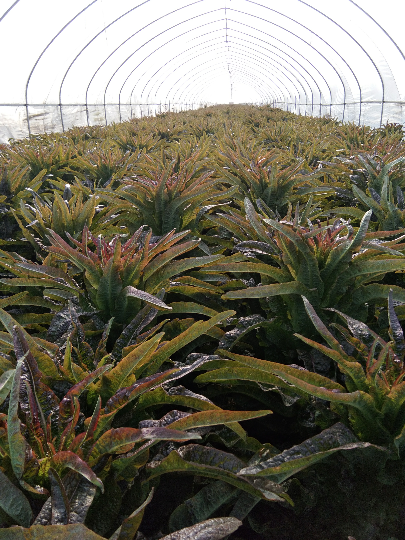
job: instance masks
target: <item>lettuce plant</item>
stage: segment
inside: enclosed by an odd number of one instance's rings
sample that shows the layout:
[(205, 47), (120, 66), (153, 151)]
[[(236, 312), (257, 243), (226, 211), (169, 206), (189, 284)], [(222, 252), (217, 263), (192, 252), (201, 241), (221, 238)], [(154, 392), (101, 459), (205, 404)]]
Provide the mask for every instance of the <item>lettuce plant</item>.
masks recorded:
[(200, 150), (187, 159), (178, 163), (178, 158), (174, 159), (169, 163), (163, 163), (158, 166), (154, 165), (150, 157), (145, 158), (152, 162), (140, 170), (138, 175), (133, 179), (127, 179), (123, 181), (124, 186), (112, 193), (102, 189), (99, 194), (110, 202), (115, 209), (121, 213), (121, 222), (132, 230), (144, 224), (149, 226), (156, 235), (166, 234), (174, 228), (178, 231), (182, 231), (187, 227), (193, 227), (194, 221), (202, 205), (207, 203), (213, 203), (229, 198), (235, 189), (226, 190), (216, 188), (220, 181), (212, 177), (212, 171), (201, 167), (199, 163)]
[[(283, 309), (295, 331), (312, 333), (309, 320), (304, 310), (300, 295), (305, 295), (315, 308), (331, 307), (364, 318), (367, 314), (367, 304), (386, 298), (390, 287), (379, 282), (387, 272), (395, 272), (405, 269), (405, 260), (402, 251), (403, 245), (399, 243), (402, 237), (386, 242), (378, 240), (394, 235), (394, 232), (367, 233), (372, 211), (365, 213), (356, 234), (349, 224), (338, 221), (331, 225), (305, 228), (295, 221), (291, 223), (278, 222), (272, 219), (263, 220), (269, 227), (265, 226), (247, 198), (245, 204), (247, 216), (261, 241), (248, 243), (251, 249), (270, 258), (270, 264), (258, 261), (227, 263), (225, 258), (217, 263), (209, 265), (203, 272), (223, 272), (261, 274), (261, 285), (242, 290), (230, 291), (223, 296), (226, 299), (244, 299), (281, 297), (282, 302), (278, 304), (278, 309)], [(404, 301), (405, 293), (401, 287), (392, 286), (394, 299)]]
[[(10, 256), (1, 264), (19, 277), (11, 279), (2, 279), (3, 283), (9, 286), (44, 287), (44, 295), (57, 300), (76, 297), (95, 308), (105, 322), (114, 317), (116, 323), (128, 323), (139, 310), (143, 301), (151, 304), (158, 309), (171, 309), (163, 301), (155, 296), (163, 289), (170, 289), (170, 279), (190, 269), (203, 266), (218, 259), (219, 255), (181, 259), (178, 257), (198, 246), (200, 240), (191, 240), (179, 243), (189, 232), (176, 233), (172, 231), (152, 243), (152, 232), (143, 235), (144, 226), (137, 230), (133, 236), (122, 245), (119, 235), (109, 242), (101, 236), (95, 238), (85, 226), (80, 242), (69, 236), (74, 248), (55, 232), (50, 230), (48, 238), (52, 245), (47, 249), (65, 262), (67, 260), (83, 274), (84, 289), (78, 284), (76, 276), (72, 277), (61, 269), (46, 265), (38, 265), (26, 262), (14, 263)], [(95, 248), (90, 249), (90, 242), (94, 243)]]

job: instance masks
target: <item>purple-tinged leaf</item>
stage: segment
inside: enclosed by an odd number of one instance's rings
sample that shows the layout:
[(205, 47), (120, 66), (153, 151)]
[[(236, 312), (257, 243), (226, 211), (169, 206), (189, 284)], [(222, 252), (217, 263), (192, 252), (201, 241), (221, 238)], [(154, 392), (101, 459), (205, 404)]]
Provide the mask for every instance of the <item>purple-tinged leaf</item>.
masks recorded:
[(139, 380), (130, 387), (122, 388), (117, 391), (115, 395), (110, 398), (107, 402), (104, 409), (104, 414), (106, 414), (117, 411), (128, 403), (148, 390), (159, 386), (168, 380), (172, 375), (178, 371), (177, 369), (173, 369), (158, 373)]
[(58, 371), (50, 356), (45, 351), (46, 347), (42, 347), (47, 343), (37, 338), (35, 339), (27, 333), (21, 325), (8, 313), (0, 308), (0, 321), (12, 337), (14, 332), (14, 327), (18, 328), (26, 341), (32, 354), (35, 354), (38, 367), (42, 373), (48, 377), (56, 379), (59, 377)]
[(111, 368), (111, 365), (104, 365), (97, 369), (93, 372), (88, 375), (82, 380), (71, 388), (60, 403), (59, 407), (60, 417), (60, 422), (62, 426), (67, 421), (74, 411), (74, 398), (78, 398), (85, 389), (89, 385), (98, 377), (104, 373)]
[(78, 456), (72, 452), (68, 451), (61, 451), (63, 452), (58, 452), (54, 455), (52, 457), (50, 461), (50, 465), (60, 474), (65, 468), (69, 468), (78, 473), (88, 480), (90, 482), (101, 489), (102, 493), (104, 491), (104, 487), (102, 482), (95, 474), (87, 464)]
[(134, 381), (128, 380), (134, 372), (138, 365), (145, 364), (157, 348), (164, 334), (165, 333), (161, 333), (139, 345), (127, 355), (111, 370), (102, 376), (100, 382), (96, 385), (97, 387), (96, 392), (101, 394), (102, 398), (109, 398), (118, 390), (124, 386), (125, 386)]
[(200, 435), (194, 433), (190, 433), (162, 427), (155, 428), (145, 428), (141, 429), (131, 428), (120, 428), (112, 429), (102, 435), (93, 446), (89, 454), (89, 463), (93, 466), (101, 456), (108, 453), (111, 454), (125, 452), (130, 450), (129, 446), (133, 445), (140, 440), (166, 440), (183, 441), (191, 439), (201, 439)]

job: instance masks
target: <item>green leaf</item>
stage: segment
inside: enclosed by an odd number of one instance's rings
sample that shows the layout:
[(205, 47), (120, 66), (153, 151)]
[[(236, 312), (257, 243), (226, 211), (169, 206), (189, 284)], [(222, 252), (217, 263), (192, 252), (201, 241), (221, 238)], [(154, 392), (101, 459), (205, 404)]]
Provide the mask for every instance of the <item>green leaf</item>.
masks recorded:
[(45, 526), (41, 525), (34, 525), (27, 529), (23, 529), (19, 527), (11, 528), (7, 530), (7, 540), (90, 540), (105, 540), (105, 538), (100, 536), (87, 528), (83, 524), (79, 523), (80, 524), (69, 524), (62, 527), (59, 525), (49, 525)]
[(33, 517), (31, 507), (28, 500), (22, 492), (22, 491), (15, 486), (0, 469), (0, 508), (14, 520), (15, 522), (24, 527), (29, 527)]
[(231, 517), (223, 517), (217, 518), (210, 519), (189, 527), (185, 528), (163, 537), (161, 540), (221, 540), (236, 531), (242, 524), (241, 520)]
[(161, 300), (155, 296), (152, 295), (144, 291), (139, 290), (131, 286), (126, 286), (124, 291), (127, 296), (134, 297), (140, 299), (158, 309), (164, 309), (171, 310), (171, 307), (167, 305)]
[(364, 442), (359, 442), (349, 429), (341, 423), (338, 423), (333, 426), (323, 431), (319, 434), (271, 458), (256, 465), (244, 468), (238, 472), (239, 476), (248, 476), (272, 478), (275, 482), (283, 482), (291, 476), (332, 454), (338, 451), (345, 450), (363, 449), (371, 446), (383, 451), (387, 449)]
[(310, 295), (310, 291), (302, 283), (293, 280), (292, 282), (276, 284), (264, 285), (253, 287), (246, 289), (234, 291), (229, 291), (222, 296), (223, 299), (238, 299), (259, 298), (263, 298), (280, 295), (296, 294), (301, 295)]
[(18, 415), (18, 411), (20, 388), (20, 384), (23, 359), (19, 359), (15, 370), (10, 393), (8, 413), (8, 441), (10, 452), (10, 456), (12, 468), (15, 475), (18, 480), (21, 479), (24, 471), (26, 447), (27, 444), (21, 432), (21, 423)]
[(6, 371), (0, 376), (0, 405), (2, 404), (7, 397), (12, 387), (15, 372), (14, 368), (10, 370)]
[(158, 428), (146, 428), (140, 429), (123, 427), (110, 430), (102, 435), (93, 446), (89, 455), (89, 463), (93, 466), (102, 455), (109, 453), (119, 453), (121, 449), (142, 440), (169, 440), (180, 441), (192, 439), (201, 439), (200, 435), (193, 433), (187, 433), (177, 430), (160, 427)]
[(317, 386), (332, 390), (334, 389), (344, 393), (346, 390), (342, 385), (316, 373), (305, 370), (300, 370), (287, 365), (258, 359), (251, 357), (240, 355), (224, 350), (219, 350), (218, 353), (248, 367), (260, 370), (266, 373), (275, 374), (283, 381), (284, 380), (290, 382), (289, 378), (294, 378), (302, 377), (308, 384)]
[(209, 518), (223, 505), (232, 501), (235, 497), (239, 490), (233, 486), (222, 481), (216, 481), (204, 487), (193, 497), (177, 507), (175, 511), (171, 514), (169, 521), (169, 526), (170, 530), (176, 530), (199, 523)]
[[(24, 337), (29, 346), (31, 352), (34, 354), (40, 370), (44, 375), (57, 379), (59, 378), (59, 373), (51, 357), (43, 350), (48, 348), (43, 346), (46, 342), (37, 338), (33, 338), (10, 314), (0, 308), (0, 321), (5, 327), (11, 336), (13, 336), (14, 328), (16, 326)], [(50, 346), (53, 344), (47, 344)]]
[(140, 363), (144, 363), (156, 350), (164, 334), (165, 333), (160, 333), (139, 345), (127, 355), (110, 371), (102, 375), (101, 379), (93, 391), (100, 393), (103, 398), (108, 398), (115, 394), (116, 391), (125, 386), (129, 386), (129, 383), (125, 384), (128, 378)]
[(119, 271), (114, 259), (110, 259), (103, 270), (103, 274), (99, 281), (97, 291), (96, 300), (98, 308), (110, 316), (115, 313), (116, 306), (116, 302), (123, 287), (123, 286)]
[(148, 367), (146, 374), (151, 374), (156, 372), (167, 359), (178, 350), (207, 332), (216, 325), (230, 317), (235, 315), (235, 311), (226, 311), (220, 313), (206, 321), (198, 321), (182, 333), (163, 345), (156, 353), (153, 357)]
[(203, 411), (191, 414), (188, 416), (180, 419), (170, 424), (171, 429), (185, 430), (190, 429), (207, 426), (211, 426), (221, 424), (225, 424), (233, 422), (238, 422), (255, 418), (258, 418), (272, 413), (272, 411), (266, 410), (249, 412), (247, 411), (237, 411), (215, 410)]
[(237, 475), (237, 471), (243, 467), (244, 463), (232, 454), (209, 447), (205, 447), (194, 444), (190, 444), (173, 451), (165, 458), (161, 461), (148, 464), (146, 468), (150, 472), (149, 481), (163, 474), (177, 472), (192, 474), (223, 481), (231, 485), (249, 493), (254, 496), (269, 500), (283, 500), (275, 493), (257, 488), (249, 481)]
[(153, 487), (144, 503), (140, 506), (129, 516), (123, 521), (121, 526), (117, 529), (109, 539), (110, 540), (132, 540), (134, 539), (142, 520), (146, 506), (151, 502), (154, 491)]

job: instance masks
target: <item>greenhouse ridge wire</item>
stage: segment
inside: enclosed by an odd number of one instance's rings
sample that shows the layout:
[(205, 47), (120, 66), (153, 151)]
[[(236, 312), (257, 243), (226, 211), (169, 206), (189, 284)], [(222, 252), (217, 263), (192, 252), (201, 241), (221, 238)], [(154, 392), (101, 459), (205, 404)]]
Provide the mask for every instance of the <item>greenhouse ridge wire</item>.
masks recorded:
[[(236, 3), (247, 7), (242, 9), (234, 8), (229, 0), (224, 0), (224, 5), (214, 9), (204, 9), (205, 0), (196, 0), (173, 4), (173, 9), (149, 20), (118, 42), (99, 59), (93, 69), (89, 69), (89, 79), (84, 98), (73, 103), (63, 102), (63, 89), (68, 76), (85, 51), (104, 33), (144, 6), (150, 5), (151, 13), (158, 0), (146, 0), (117, 16), (89, 35), (68, 65), (59, 84), (58, 103), (30, 103), (29, 96), (33, 76), (45, 53), (55, 47), (58, 38), (96, 4), (100, 5), (99, 0), (92, 0), (70, 18), (48, 42), (33, 63), (25, 84), (25, 103), (0, 103), (0, 107), (24, 107), (28, 134), (32, 132), (30, 107), (58, 108), (62, 130), (66, 128), (64, 107), (85, 107), (87, 125), (91, 125), (89, 107), (102, 108), (105, 124), (109, 122), (108, 107), (117, 107), (119, 121), (123, 119), (122, 110), (125, 106), (127, 116), (133, 117), (134, 108), (139, 107), (141, 116), (147, 108), (149, 114), (164, 110), (195, 108), (207, 103), (202, 97), (204, 92), (220, 74), (227, 72), (232, 96), (235, 84), (240, 82), (251, 87), (261, 100), (259, 104), (269, 104), (275, 107), (318, 115), (327, 114), (332, 117), (333, 107), (341, 107), (340, 120), (345, 121), (348, 106), (358, 107), (357, 124), (362, 124), (364, 105), (380, 105), (379, 126), (383, 124), (385, 105), (389, 104), (404, 107), (405, 101), (388, 98), (384, 77), (377, 62), (356, 36), (327, 13), (311, 4), (311, 0), (295, 0), (324, 19), (349, 39), (351, 43), (367, 57), (381, 84), (381, 99), (363, 99), (363, 88), (358, 76), (348, 60), (306, 21), (301, 21), (298, 14), (282, 11), (264, 1), (242, 0)], [(110, 60), (136, 36), (145, 30), (149, 31), (147, 40), (140, 43), (123, 58), (107, 79), (101, 91), (103, 101), (91, 104), (89, 94), (97, 76)], [(383, 26), (362, 7), (353, 0), (347, 0), (362, 17), (368, 19), (392, 44), (405, 63), (405, 53)], [(151, 75), (146, 71), (167, 47), (181, 45), (181, 38), (189, 35), (190, 39), (186, 48), (157, 64)], [(336, 76), (334, 89), (321, 68), (317, 68), (316, 63), (303, 55), (302, 51), (312, 50), (316, 58), (322, 60)], [(164, 72), (168, 69), (179, 76), (158, 99), (165, 81)], [(122, 83), (116, 100), (108, 100), (109, 87), (122, 75)], [(0, 17), (0, 23), (7, 24), (7, 17), (23, 0), (16, 0)], [(390, 65), (386, 63), (395, 93), (400, 96), (398, 84)], [(153, 34), (154, 26), (167, 20), (168, 24)], [(198, 24), (199, 19), (213, 14), (214, 20)], [(201, 11), (189, 16), (187, 9), (201, 6)], [(215, 59), (202, 60), (204, 56), (215, 50)], [(260, 15), (248, 10), (249, 5), (259, 8)], [(138, 75), (135, 84), (128, 88), (133, 74)], [(322, 51), (313, 44), (311, 36), (322, 45)], [(281, 30), (287, 37), (282, 39), (273, 29)], [(178, 15), (176, 22), (169, 24), (172, 15)], [(333, 93), (340, 93), (341, 98), (334, 101)], [(144, 57), (137, 57), (144, 47), (146, 51)], [(337, 65), (333, 60), (334, 55), (343, 64)], [(135, 68), (130, 65), (133, 58), (137, 58)], [(135, 90), (140, 97), (142, 102), (134, 98)], [(128, 99), (123, 98), (124, 89), (129, 95)], [(170, 32), (177, 29), (178, 33), (173, 37)], [(347, 80), (347, 74), (351, 77), (355, 84)], [(182, 20), (181, 12), (186, 14)]]

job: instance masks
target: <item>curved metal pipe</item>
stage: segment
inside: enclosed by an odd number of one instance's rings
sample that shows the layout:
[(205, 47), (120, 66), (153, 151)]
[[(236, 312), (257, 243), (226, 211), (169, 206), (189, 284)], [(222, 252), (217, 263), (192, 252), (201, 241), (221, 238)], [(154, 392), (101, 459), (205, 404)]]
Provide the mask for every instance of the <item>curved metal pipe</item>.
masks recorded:
[[(272, 74), (272, 76), (276, 78), (280, 83), (287, 91), (291, 98), (292, 100), (292, 95), (290, 91), (286, 85), (277, 77)], [(255, 61), (253, 62), (256, 66), (262, 64), (262, 62), (258, 61), (256, 61), (256, 57), (254, 56)], [(228, 65), (228, 70), (231, 63), (229, 60), (229, 58), (228, 57), (226, 61)], [(183, 91), (180, 95), (180, 97), (182, 96), (184, 92)], [(243, 54), (241, 55), (238, 56), (248, 56)], [(260, 72), (264, 75), (265, 77), (265, 73)], [(230, 54), (228, 53), (224, 53), (228, 55)], [(250, 59), (251, 57), (249, 56), (248, 58)], [(283, 91), (282, 94), (284, 94)], [(233, 61), (232, 64), (233, 66)]]
[[(184, 92), (188, 86), (198, 80), (202, 77), (206, 77), (207, 74), (212, 72), (213, 71), (218, 71), (218, 67), (214, 67), (216, 68), (212, 70), (200, 70), (198, 73), (194, 74), (191, 72), (196, 70), (191, 70), (188, 75), (195, 75), (191, 84), (190, 82), (183, 91), (184, 94)], [(172, 99), (169, 98), (170, 93), (176, 85), (178, 81), (177, 81), (169, 90), (166, 96), (166, 101), (171, 101), (175, 98), (175, 94), (179, 91), (177, 90)], [(274, 100), (274, 95), (272, 92), (272, 87), (263, 81), (263, 83), (268, 89), (269, 96), (273, 97)], [(281, 97), (285, 96), (284, 95), (281, 89), (276, 85), (280, 93)], [(245, 67), (245, 63), (239, 65)], [(194, 69), (198, 69), (202, 66), (198, 66)], [(246, 71), (252, 76), (250, 71)], [(221, 61), (220, 65), (223, 66), (223, 64)], [(212, 62), (209, 67), (213, 66)], [(234, 65), (238, 66), (238, 64)], [(261, 77), (260, 80), (262, 80)]]
[[(146, 87), (155, 75), (165, 67), (173, 61), (177, 59), (191, 50), (197, 47), (201, 50), (205, 50), (213, 46), (211, 45), (202, 49), (200, 46), (212, 41), (214, 41), (214, 39), (208, 40), (188, 49), (177, 55), (167, 62), (156, 71), (145, 84), (144, 88), (141, 93), (141, 98)], [(278, 68), (281, 72), (283, 68), (293, 77), (295, 78), (307, 97), (306, 91), (303, 85), (296, 75), (294, 74), (287, 68), (279, 62), (275, 61), (272, 58), (272, 61), (281, 66), (282, 69)], [(254, 49), (245, 45), (244, 50), (248, 49), (257, 52), (262, 55), (265, 55), (262, 51)], [(151, 87), (147, 96), (146, 99), (148, 101), (151, 93), (156, 83), (154, 83)], [(245, 43), (254, 44), (248, 40), (236, 38)], [(162, 85), (164, 81), (163, 80), (156, 90), (154, 95), (156, 96), (159, 89)], [(298, 94), (300, 100), (300, 92), (293, 82), (291, 81), (295, 88)], [(229, 40), (229, 37), (226, 46), (232, 45), (234, 42)], [(172, 73), (181, 67), (184, 63), (177, 67), (170, 72)], [(198, 56), (197, 54), (193, 59), (197, 58)], [(234, 44), (238, 45), (238, 43)]]

